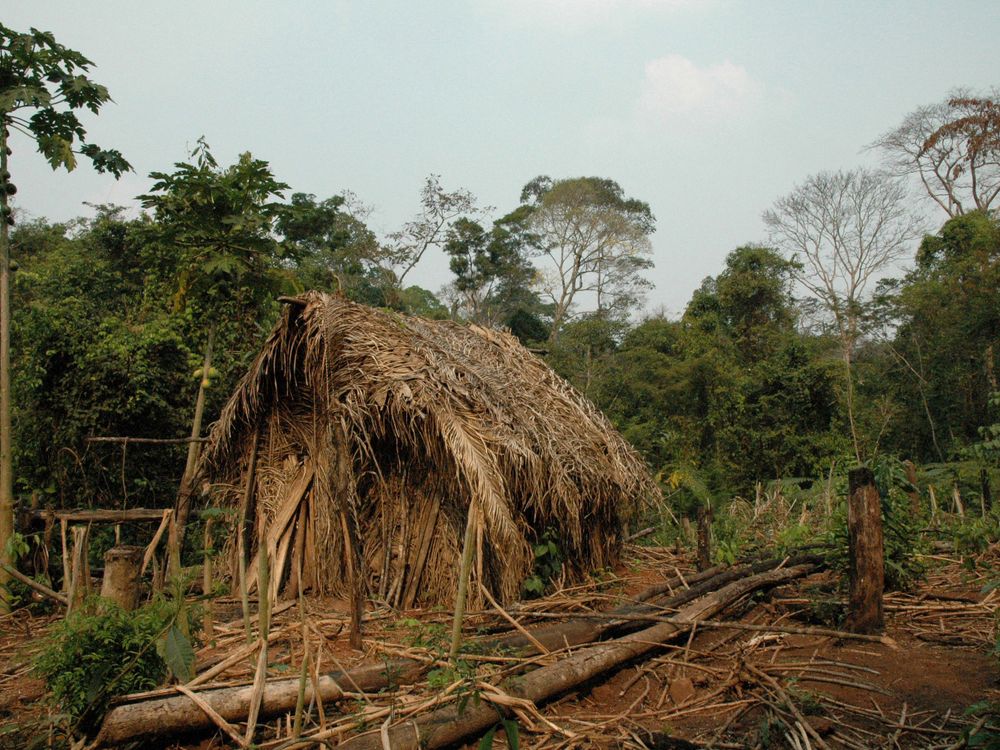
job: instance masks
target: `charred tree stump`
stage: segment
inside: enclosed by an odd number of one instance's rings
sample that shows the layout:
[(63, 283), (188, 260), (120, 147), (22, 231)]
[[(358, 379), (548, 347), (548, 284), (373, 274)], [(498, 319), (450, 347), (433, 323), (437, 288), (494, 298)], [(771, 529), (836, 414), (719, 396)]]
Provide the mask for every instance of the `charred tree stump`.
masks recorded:
[(125, 610), (130, 611), (138, 607), (140, 596), (140, 572), (144, 551), (144, 547), (123, 545), (111, 548), (104, 554), (104, 572), (100, 597), (112, 600)]
[(706, 504), (699, 505), (697, 513), (697, 567), (699, 571), (707, 570), (711, 565), (711, 526), (713, 518), (713, 512), (711, 506)]
[(872, 471), (867, 468), (857, 468), (849, 473), (848, 525), (850, 568), (849, 585), (850, 589), (847, 629), (856, 633), (868, 633), (881, 630), (884, 624), (883, 601), (884, 577), (884, 553), (881, 502)]

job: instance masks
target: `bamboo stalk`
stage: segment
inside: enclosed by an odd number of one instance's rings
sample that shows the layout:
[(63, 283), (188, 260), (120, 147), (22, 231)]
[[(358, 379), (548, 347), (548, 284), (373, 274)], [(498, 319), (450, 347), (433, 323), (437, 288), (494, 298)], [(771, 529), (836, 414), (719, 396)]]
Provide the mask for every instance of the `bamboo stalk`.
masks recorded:
[(469, 509), (463, 544), (463, 549), (459, 574), (453, 624), (451, 644), (449, 654), (449, 660), (455, 663), (461, 643), (462, 629), (474, 547), (474, 534), (476, 526), (476, 507), (474, 499)]

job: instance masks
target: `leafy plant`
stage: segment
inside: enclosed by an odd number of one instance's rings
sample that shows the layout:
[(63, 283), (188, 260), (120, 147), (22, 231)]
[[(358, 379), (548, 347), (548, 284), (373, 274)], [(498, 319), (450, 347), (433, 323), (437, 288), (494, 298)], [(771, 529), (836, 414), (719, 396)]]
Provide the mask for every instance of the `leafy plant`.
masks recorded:
[(515, 720), (503, 719), (495, 725), (482, 737), (478, 746), (479, 750), (491, 750), (497, 730), (502, 728), (506, 735), (508, 747), (512, 750), (518, 750), (519, 746), (518, 724)]
[[(884, 552), (884, 572), (886, 589), (908, 589), (924, 575), (925, 567), (919, 556), (926, 548), (926, 544), (920, 532), (923, 520), (912, 513), (909, 497), (906, 492), (913, 489), (906, 477), (903, 463), (894, 457), (882, 457), (875, 464), (873, 469), (882, 507)], [(829, 556), (831, 567), (844, 573), (849, 569), (849, 550), (846, 503), (841, 503), (835, 512), (827, 539), (832, 548)]]
[(546, 588), (562, 571), (563, 556), (554, 533), (550, 530), (546, 530), (541, 539), (534, 547), (534, 568), (532, 574), (522, 583), (523, 594), (529, 598), (541, 596)]
[(155, 644), (174, 625), (175, 615), (159, 603), (128, 612), (108, 600), (98, 599), (92, 604), (74, 612), (55, 626), (45, 647), (35, 662), (35, 669), (43, 678), (58, 704), (74, 721), (86, 723), (101, 715), (111, 697), (120, 694), (149, 689), (161, 684), (168, 672), (167, 663)]

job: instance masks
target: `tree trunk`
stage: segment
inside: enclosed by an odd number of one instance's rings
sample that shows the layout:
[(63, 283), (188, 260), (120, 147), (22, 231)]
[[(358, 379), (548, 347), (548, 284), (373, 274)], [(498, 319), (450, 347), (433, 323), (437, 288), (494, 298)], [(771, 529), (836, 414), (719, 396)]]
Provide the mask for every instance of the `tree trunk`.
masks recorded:
[(114, 601), (125, 610), (131, 611), (138, 606), (140, 597), (140, 572), (144, 551), (142, 546), (117, 546), (108, 550), (104, 556), (104, 569), (101, 596)]
[(982, 504), (982, 512), (984, 517), (989, 514), (992, 508), (992, 497), (989, 473), (987, 469), (984, 467), (980, 469), (980, 477)]
[[(11, 407), (10, 395), (10, 256), (8, 214), (9, 204), (5, 181), (0, 178), (0, 206), (4, 209), (0, 213), (0, 562), (14, 564), (8, 553), (9, 541), (14, 532)], [(6, 122), (0, 118), (0, 175), (8, 171)], [(6, 585), (11, 576), (0, 565), (0, 613), (9, 612), (10, 604), (6, 592)]]
[(850, 571), (849, 582), (850, 586), (847, 630), (858, 633), (868, 633), (882, 630), (884, 624), (883, 605), (884, 573), (884, 555), (881, 502), (872, 471), (867, 468), (858, 468), (849, 472), (848, 529), (849, 537)]

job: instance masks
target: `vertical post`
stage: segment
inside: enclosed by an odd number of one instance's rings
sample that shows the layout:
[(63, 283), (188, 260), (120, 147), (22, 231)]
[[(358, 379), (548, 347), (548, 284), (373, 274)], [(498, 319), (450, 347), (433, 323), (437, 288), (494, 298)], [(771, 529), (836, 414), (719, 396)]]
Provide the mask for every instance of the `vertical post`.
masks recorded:
[(981, 467), (980, 472), (981, 497), (983, 517), (986, 517), (990, 512), (992, 508), (992, 498), (989, 472), (985, 467)]
[(910, 510), (915, 518), (920, 514), (920, 494), (917, 485), (916, 465), (908, 459), (904, 464), (906, 480), (912, 486), (908, 493), (910, 500)]
[(477, 512), (475, 498), (470, 503), (464, 537), (455, 606), (451, 644), (449, 658), (451, 662), (455, 661), (460, 647), (465, 607), (472, 562), (473, 553), (475, 546), (474, 542)]
[[(14, 564), (7, 554), (8, 542), (14, 531), (13, 506), (11, 401), (10, 395), (10, 261), (8, 219), (10, 210), (5, 179), (0, 179), (0, 259), (0, 562)], [(0, 177), (8, 172), (7, 140), (8, 134), (6, 117), (0, 117)], [(9, 611), (9, 602), (4, 594), (0, 594), (0, 613)], [(0, 567), (0, 590), (4, 587), (9, 579), (9, 574)]]
[(214, 611), (213, 552), (212, 531), (213, 519), (207, 517), (204, 528), (203, 585), (203, 595), (205, 599), (203, 619), (203, 630), (206, 642), (210, 644), (214, 639)]
[(850, 565), (849, 602), (847, 629), (853, 632), (866, 633), (882, 630), (884, 623), (883, 602), (884, 578), (884, 555), (881, 502), (872, 471), (867, 468), (858, 468), (849, 472), (848, 524)]
[(698, 507), (697, 516), (697, 566), (699, 571), (708, 569), (712, 565), (711, 536), (711, 527), (713, 516), (713, 511), (711, 505), (703, 503)]

